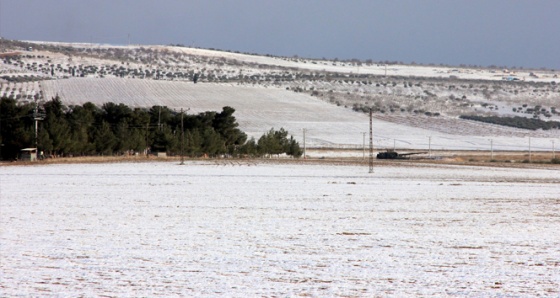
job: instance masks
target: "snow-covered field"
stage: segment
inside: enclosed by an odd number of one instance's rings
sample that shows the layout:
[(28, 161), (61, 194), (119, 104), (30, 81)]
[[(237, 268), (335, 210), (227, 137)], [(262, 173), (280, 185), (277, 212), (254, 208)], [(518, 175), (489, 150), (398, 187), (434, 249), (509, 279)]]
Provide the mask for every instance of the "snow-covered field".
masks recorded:
[(214, 296), (254, 297), (271, 296), (358, 296), (560, 296), (560, 169), (519, 169), (412, 164), (377, 166), (371, 175), (366, 167), (350, 165), (197, 161), (181, 166), (174, 162), (15, 166), (0, 167), (0, 291), (3, 296)]
[[(132, 106), (149, 107), (156, 105), (163, 105), (178, 111), (182, 108), (191, 108), (188, 113), (198, 113), (211, 110), (220, 111), (225, 106), (230, 106), (236, 109), (235, 116), (238, 120), (241, 129), (251, 137), (257, 139), (272, 128), (284, 128), (303, 145), (303, 129), (306, 129), (306, 145), (311, 147), (356, 148), (363, 145), (363, 133), (369, 131), (369, 117), (363, 113), (359, 113), (323, 101), (315, 97), (302, 93), (298, 93), (275, 87), (249, 86), (239, 86), (231, 84), (194, 84), (190, 82), (181, 82), (110, 78), (101, 79), (89, 78), (78, 78), (56, 81), (45, 81), (41, 83), (47, 99), (59, 94), (67, 105), (79, 105), (89, 102), (99, 105), (109, 102), (120, 103)], [(553, 151), (552, 140), (556, 139), (556, 144), (560, 143), (558, 131), (530, 131), (504, 127), (493, 130), (493, 126), (476, 122), (442, 117), (438, 129), (426, 129), (414, 121), (423, 117), (409, 116), (411, 123), (401, 124), (377, 118), (374, 121), (374, 147), (383, 149), (395, 147), (400, 148), (451, 150), (491, 150), (489, 139), (493, 139), (493, 150), (536, 151)]]
[[(560, 120), (560, 113), (556, 112), (560, 91), (557, 86), (560, 80), (555, 72), (543, 70), (516, 70), (414, 65), (386, 65), (382, 63), (366, 63), (252, 55), (186, 47), (137, 45), (121, 46), (94, 44), (37, 42), (53, 46), (72, 47), (75, 51), (43, 50), (38, 45), (33, 51), (23, 51), (21, 56), (13, 61), (0, 61), (0, 73), (21, 78), (28, 76), (51, 78), (40, 82), (4, 82), (0, 77), (0, 95), (17, 99), (20, 104), (49, 100), (58, 94), (65, 105), (82, 104), (89, 101), (99, 105), (109, 102), (120, 103), (136, 107), (149, 107), (163, 105), (173, 109), (190, 108), (189, 113), (197, 113), (211, 110), (220, 111), (226, 105), (233, 107), (241, 129), (251, 137), (259, 138), (272, 128), (284, 128), (302, 144), (304, 128), (306, 130), (306, 147), (329, 148), (358, 148), (364, 145), (364, 133), (369, 132), (369, 120), (366, 114), (351, 111), (373, 106), (376, 111), (373, 130), (374, 148), (381, 150), (395, 147), (400, 150), (416, 149), (420, 150), (555, 151), (555, 145), (560, 143), (559, 130), (535, 131), (494, 125), (459, 119), (458, 116), (471, 114), (534, 117), (544, 120)], [(196, 73), (201, 75), (200, 83), (192, 84), (192, 76)], [(510, 82), (502, 80), (513, 75), (522, 81)], [(425, 116), (437, 113), (438, 117)]]
[[(348, 62), (310, 59), (291, 57), (276, 57), (264, 55), (254, 55), (188, 47), (177, 47), (161, 45), (132, 45), (124, 46), (104, 44), (82, 43), (71, 43), (27, 41), (33, 43), (55, 45), (78, 48), (89, 49), (93, 52), (102, 49), (117, 49), (136, 50), (140, 48), (171, 52), (217, 59), (221, 58), (262, 65), (279, 66), (289, 68), (296, 68), (313, 71), (323, 71), (347, 73), (395, 76), (430, 77), (447, 78), (451, 75), (460, 79), (483, 80), (502, 80), (505, 76), (513, 75), (527, 81), (542, 82), (560, 82), (560, 78), (553, 72), (540, 70), (516, 70), (511, 72), (506, 70), (506, 72), (483, 69), (463, 67), (459, 68), (448, 66), (405, 65), (399, 64), (387, 65), (383, 63), (359, 64)], [(538, 77), (531, 76), (530, 73), (537, 73)]]

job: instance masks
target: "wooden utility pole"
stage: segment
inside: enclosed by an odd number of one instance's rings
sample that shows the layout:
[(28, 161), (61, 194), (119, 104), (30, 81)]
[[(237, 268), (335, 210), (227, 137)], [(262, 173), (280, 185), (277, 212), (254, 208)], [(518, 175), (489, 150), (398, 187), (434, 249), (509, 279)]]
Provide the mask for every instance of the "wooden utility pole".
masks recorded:
[(149, 130), (149, 126), (150, 122), (148, 119), (148, 122), (146, 124), (145, 143), (145, 152), (147, 158), (148, 156), (148, 144)]
[(363, 134), (363, 158), (365, 161), (365, 138), (366, 132), (361, 133)]
[(552, 141), (552, 149), (553, 159), (555, 159), (555, 142), (554, 140), (550, 140)]
[(531, 137), (529, 137), (529, 160), (530, 164), (532, 162), (532, 158), (531, 145)]
[[(184, 165), (184, 135), (185, 137), (184, 128), (184, 120), (183, 122), (184, 116), (184, 112), (183, 108), (181, 108), (181, 160), (180, 165)], [(186, 112), (190, 110), (190, 108), (187, 108), (185, 111)]]
[(160, 123), (161, 115), (161, 106), (159, 106), (158, 121), (158, 131), (161, 131), (161, 123), (160, 125), (161, 121)]
[(303, 158), (306, 159), (306, 133), (307, 129), (305, 128), (303, 128)]
[(370, 125), (369, 136), (369, 173), (373, 173), (374, 172), (373, 165), (373, 135), (372, 116), (372, 110), (370, 107), (369, 116)]
[(429, 136), (429, 155), (431, 158), (431, 138), (433, 137)]
[(183, 110), (181, 107), (181, 160), (180, 165), (184, 165), (184, 133), (183, 116)]

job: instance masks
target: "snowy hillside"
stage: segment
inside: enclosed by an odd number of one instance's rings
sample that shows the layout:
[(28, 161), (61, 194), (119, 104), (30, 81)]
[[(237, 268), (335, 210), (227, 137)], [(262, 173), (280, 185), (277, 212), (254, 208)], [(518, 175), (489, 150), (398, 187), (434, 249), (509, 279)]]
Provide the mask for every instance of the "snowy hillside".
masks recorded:
[[(378, 148), (451, 149), (488, 150), (491, 138), (495, 150), (540, 150), (551, 150), (552, 139), (560, 137), (560, 131), (532, 131), (486, 124), (459, 119), (459, 115), (469, 114), (517, 116), (559, 121), (560, 80), (555, 72), (550, 70), (515, 70), (460, 67), (401, 65), (376, 62), (315, 60), (295, 57), (276, 57), (173, 46), (123, 46), (37, 42), (29, 43), (10, 43), (2, 40), (0, 50), (13, 54), (4, 54), (0, 69), (0, 95), (16, 99), (23, 104), (35, 101), (40, 103), (59, 95), (66, 105), (81, 104), (89, 101), (100, 105), (107, 102), (122, 103), (138, 107), (161, 105), (176, 109), (190, 108), (189, 114), (210, 110), (219, 111), (225, 105), (235, 108), (240, 127), (251, 136), (258, 137), (271, 128), (284, 128), (303, 142), (303, 128), (307, 131), (306, 145), (318, 147), (362, 147), (365, 133), (369, 131), (369, 118), (363, 111), (374, 109), (374, 143)], [(199, 84), (193, 84), (194, 75), (199, 77)]]
[[(148, 107), (155, 105), (164, 105), (176, 110), (190, 108), (189, 113), (198, 113), (209, 110), (220, 111), (223, 106), (235, 107), (240, 128), (251, 136), (257, 138), (270, 129), (283, 127), (300, 140), (303, 141), (303, 128), (307, 131), (306, 143), (311, 147), (357, 148), (363, 146), (363, 133), (369, 131), (369, 119), (367, 115), (332, 105), (306, 94), (293, 92), (274, 87), (250, 86), (240, 86), (229, 84), (216, 84), (111, 78), (100, 79), (90, 78), (77, 78), (68, 80), (45, 81), (41, 83), (46, 97), (51, 98), (58, 94), (67, 105), (80, 105), (86, 102), (90, 102), (100, 105), (107, 102), (122, 103), (133, 106)], [(488, 150), (488, 138), (495, 138), (494, 150), (526, 150), (529, 136), (533, 138), (532, 142), (535, 149), (548, 150), (550, 146), (549, 138), (555, 137), (555, 131), (541, 131), (537, 132), (485, 124), (454, 118), (441, 117), (436, 121), (424, 116), (399, 116), (403, 119), (393, 119), (388, 116), (376, 115), (374, 122), (374, 139), (376, 147), (387, 148), (396, 144), (399, 148), (427, 149), (431, 145), (433, 149), (457, 150), (461, 149)]]

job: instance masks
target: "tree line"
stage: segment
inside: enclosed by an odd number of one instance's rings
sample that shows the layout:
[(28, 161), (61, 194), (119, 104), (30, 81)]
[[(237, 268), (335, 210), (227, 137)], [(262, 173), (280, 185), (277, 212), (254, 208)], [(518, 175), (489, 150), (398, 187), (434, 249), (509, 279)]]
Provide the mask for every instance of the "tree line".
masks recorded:
[(522, 117), (517, 116), (511, 117), (489, 116), (465, 115), (461, 115), (460, 118), (462, 119), (471, 120), (500, 125), (530, 130), (534, 130), (541, 129), (545, 130), (556, 129), (560, 129), (560, 122), (556, 121), (544, 121), (539, 119)]
[[(170, 155), (184, 155), (194, 157), (208, 156), (257, 157), (275, 154), (285, 154), (295, 157), (300, 157), (302, 153), (298, 142), (283, 129), (276, 130), (272, 128), (257, 140), (253, 138), (248, 139), (246, 134), (238, 128), (238, 123), (234, 116), (235, 108), (224, 106), (221, 112), (208, 111), (192, 115), (173, 110), (165, 106), (154, 106), (150, 108), (132, 108), (122, 104), (106, 103), (99, 107), (90, 102), (80, 105), (64, 106), (57, 96), (39, 108), (33, 103), (21, 105), (11, 98), (0, 98), (0, 142), (1, 158), (7, 160), (15, 159), (23, 148), (35, 147), (46, 156), (74, 156), (119, 155), (138, 153), (148, 153), (165, 152)], [(41, 119), (38, 123), (37, 135), (35, 129), (35, 118)]]

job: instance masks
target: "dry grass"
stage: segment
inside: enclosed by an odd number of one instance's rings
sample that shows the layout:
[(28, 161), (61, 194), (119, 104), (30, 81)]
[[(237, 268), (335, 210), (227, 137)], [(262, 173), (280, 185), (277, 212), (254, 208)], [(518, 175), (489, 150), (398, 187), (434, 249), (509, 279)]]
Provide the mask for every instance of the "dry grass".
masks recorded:
[[(411, 166), (418, 164), (466, 165), (520, 168), (541, 168), (545, 167), (558, 168), (560, 165), (551, 163), (552, 157), (552, 152), (542, 152), (532, 153), (530, 158), (528, 152), (495, 152), (492, 159), (491, 152), (481, 151), (439, 151), (433, 150), (430, 158), (427, 154), (420, 156), (415, 156), (411, 159), (399, 160), (380, 160), (374, 159), (374, 167), (380, 167), (407, 164)], [(367, 168), (370, 159), (366, 153), (366, 158), (358, 157), (346, 157), (342, 156), (300, 159), (286, 158), (192, 158), (185, 158), (185, 161), (199, 161), (204, 160), (219, 164), (272, 163), (316, 164), (362, 165)], [(27, 161), (7, 162), (0, 162), (0, 166), (8, 166), (56, 164), (76, 164), (138, 162), (180, 162), (180, 156), (157, 157), (140, 155), (142, 156), (90, 156), (53, 158), (31, 162)], [(342, 152), (352, 151), (348, 149), (333, 149)], [(555, 156), (560, 159), (560, 153)]]
[(79, 157), (66, 157), (50, 158), (31, 162), (27, 161), (0, 162), (0, 165), (4, 166), (13, 165), (30, 165), (53, 164), (77, 164), (100, 163), (108, 163), (131, 162), (143, 162), (166, 161), (172, 160), (175, 158), (160, 158), (152, 156), (147, 157), (145, 156), (81, 156)]
[(475, 162), (479, 163), (481, 162), (504, 163), (550, 163), (553, 157), (552, 152), (538, 152), (530, 154), (526, 152), (494, 152), (494, 153), (482, 151), (470, 152), (462, 152), (456, 153), (454, 158), (456, 161), (471, 162)]

